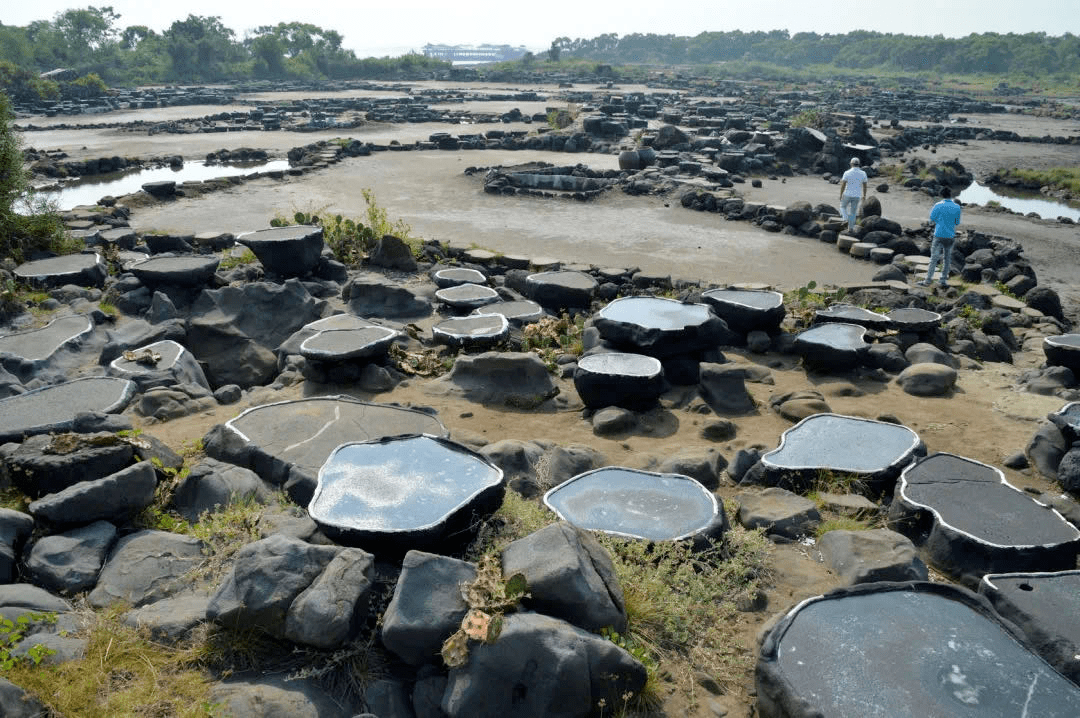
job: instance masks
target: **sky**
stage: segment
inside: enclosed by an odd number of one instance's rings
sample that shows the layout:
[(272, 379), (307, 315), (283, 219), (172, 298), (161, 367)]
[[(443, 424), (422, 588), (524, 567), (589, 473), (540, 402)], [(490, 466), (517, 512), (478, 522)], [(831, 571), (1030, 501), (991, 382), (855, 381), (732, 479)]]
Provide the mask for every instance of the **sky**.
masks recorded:
[[(546, 49), (556, 37), (591, 38), (604, 33), (648, 33), (693, 36), (705, 31), (746, 31), (784, 29), (794, 32), (843, 33), (858, 29), (918, 35), (964, 36), (972, 33), (1045, 32), (1050, 35), (1080, 34), (1080, 0), (712, 0), (622, 0), (543, 0), (535, 3), (510, 0), (359, 0), (348, 2), (325, 0), (186, 0), (177, 4), (142, 0), (93, 0), (98, 7), (108, 4), (120, 15), (119, 26), (146, 25), (160, 32), (190, 14), (218, 17), (240, 37), (257, 26), (298, 20), (342, 33), (345, 45), (362, 57), (396, 55), (429, 43), (522, 45), (534, 50)], [(0, 24), (21, 26), (36, 20), (50, 20), (65, 9), (86, 7), (91, 4), (48, 0), (21, 2), (9, 1), (0, 10)]]

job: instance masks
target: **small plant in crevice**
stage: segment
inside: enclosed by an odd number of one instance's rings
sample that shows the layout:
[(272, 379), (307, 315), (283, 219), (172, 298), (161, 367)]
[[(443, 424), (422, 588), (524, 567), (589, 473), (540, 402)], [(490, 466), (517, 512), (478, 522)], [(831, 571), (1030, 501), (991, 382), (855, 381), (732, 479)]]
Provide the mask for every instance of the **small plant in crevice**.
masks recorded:
[(784, 294), (784, 303), (787, 308), (790, 317), (797, 327), (807, 327), (813, 323), (816, 311), (841, 302), (848, 296), (846, 288), (841, 287), (831, 291), (823, 289), (819, 290), (816, 281), (811, 280), (805, 285)]
[(53, 612), (29, 612), (17, 617), (14, 621), (10, 619), (0, 615), (0, 673), (8, 672), (22, 661), (37, 667), (47, 656), (55, 654), (56, 651), (42, 644), (36, 644), (27, 650), (24, 656), (13, 653), (22, 643), (32, 628), (38, 623), (55, 624), (57, 620), (57, 614)]
[(475, 642), (494, 643), (501, 633), (504, 615), (515, 610), (521, 600), (529, 597), (527, 584), (524, 574), (517, 573), (504, 580), (499, 559), (490, 553), (481, 559), (477, 566), (476, 579), (461, 586), (462, 596), (469, 607), (459, 629), (444, 642), (440, 652), (447, 668), (459, 667), (468, 662), (470, 640)]
[(378, 205), (373, 191), (364, 187), (361, 191), (366, 207), (362, 218), (348, 218), (340, 214), (331, 214), (325, 210), (297, 211), (290, 218), (279, 214), (270, 220), (271, 227), (295, 225), (317, 225), (322, 227), (324, 241), (331, 250), (337, 260), (349, 267), (358, 267), (378, 241), (387, 235), (395, 236), (409, 245), (414, 256), (422, 256), (423, 242), (412, 234), (412, 228), (403, 220), (391, 221), (385, 208)]
[(579, 355), (584, 352), (583, 337), (585, 318), (581, 313), (573, 317), (565, 312), (557, 319), (549, 317), (528, 325), (523, 329), (522, 351), (536, 353), (543, 361), (550, 372), (555, 372), (557, 365), (558, 354), (568, 354)]

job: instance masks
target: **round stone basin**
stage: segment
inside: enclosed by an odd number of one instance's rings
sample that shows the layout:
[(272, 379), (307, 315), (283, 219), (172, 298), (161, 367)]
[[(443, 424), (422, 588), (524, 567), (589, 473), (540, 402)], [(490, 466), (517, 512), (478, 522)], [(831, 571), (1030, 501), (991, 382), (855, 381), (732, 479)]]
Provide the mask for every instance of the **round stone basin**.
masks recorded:
[(39, 362), (46, 360), (62, 347), (92, 332), (94, 325), (91, 319), (84, 315), (73, 315), (55, 319), (42, 328), (0, 337), (0, 353), (7, 353), (28, 361)]
[(731, 288), (722, 288), (705, 291), (702, 295), (703, 301), (713, 308), (714, 312), (727, 323), (732, 330), (744, 333), (757, 329), (768, 332), (777, 330), (786, 313), (782, 294), (774, 291)]
[(1033, 499), (1009, 483), (999, 469), (968, 458), (946, 453), (936, 453), (906, 468), (901, 477), (897, 496), (909, 505), (931, 511), (937, 522), (965, 537), (992, 546), (1007, 548), (1030, 547), (1051, 547), (1063, 544), (1073, 544), (1073, 568), (1076, 553), (1080, 548), (1080, 530), (1070, 524), (1054, 509)]
[(1063, 334), (1065, 335), (1050, 336), (1043, 339), (1043, 349), (1048, 363), (1052, 365), (1064, 366), (1072, 370), (1074, 374), (1080, 375), (1080, 334)]
[(978, 591), (992, 602), (996, 611), (1019, 628), (1044, 659), (1075, 683), (1080, 683), (1080, 570), (1055, 572), (988, 574), (982, 577)]
[(1075, 440), (1076, 436), (1080, 436), (1080, 402), (1072, 402), (1067, 404), (1060, 410), (1049, 415), (1048, 418), (1064, 432), (1068, 438)]
[(465, 283), (438, 290), (434, 294), (438, 300), (456, 309), (473, 309), (499, 301), (500, 295), (492, 288), (475, 284)]
[[(965, 716), (989, 718), (1080, 715), (1080, 690), (1011, 634), (987, 606), (971, 594), (945, 584), (881, 584), (840, 591), (805, 601), (785, 616), (763, 641), (757, 670), (759, 702), (775, 706), (801, 703), (799, 715), (815, 715), (892, 718), (914, 716), (940, 718)], [(782, 714), (762, 711), (763, 716)]]
[(0, 443), (10, 441), (22, 441), (22, 437), (53, 431), (66, 431), (70, 429), (76, 414), (83, 412), (115, 413), (123, 410), (136, 391), (135, 384), (129, 380), (110, 377), (89, 377), (40, 388), (0, 400)]
[(181, 286), (203, 286), (214, 276), (221, 260), (215, 256), (201, 256), (155, 256), (131, 265), (127, 269), (146, 285), (166, 284)]
[(374, 358), (385, 355), (393, 342), (399, 335), (398, 331), (385, 327), (369, 326), (360, 328), (328, 329), (320, 331), (303, 341), (300, 346), (300, 354), (309, 360), (324, 361), (343, 361)]
[(546, 313), (539, 304), (530, 300), (518, 300), (514, 301), (506, 301), (493, 303), (472, 311), (474, 315), (487, 314), (500, 314), (506, 317), (509, 322), (518, 326), (536, 322), (543, 318)]
[(344, 533), (409, 533), (429, 531), (444, 523), (453, 513), (468, 509), (472, 502), (485, 493), (502, 489), (503, 472), (484, 458), (462, 446), (441, 438), (423, 435), (384, 438), (376, 441), (346, 443), (333, 450), (319, 471), (317, 488), (308, 508), (309, 514), (319, 524)]
[(614, 352), (587, 355), (578, 361), (579, 368), (597, 374), (646, 378), (651, 378), (659, 375), (662, 371), (662, 364), (658, 359), (644, 355)]
[(433, 279), (437, 286), (441, 288), (446, 288), (468, 283), (482, 285), (487, 281), (487, 277), (481, 272), (477, 270), (465, 268), (449, 268), (440, 270), (434, 273)]
[(867, 328), (858, 325), (845, 323), (825, 323), (813, 327), (798, 334), (794, 342), (795, 349), (808, 364), (825, 369), (848, 369), (860, 363), (870, 346), (864, 339)]
[(893, 309), (886, 316), (893, 324), (896, 329), (900, 331), (920, 332), (932, 330), (941, 324), (941, 315), (935, 312), (913, 307)]
[(762, 463), (771, 468), (779, 470), (813, 470), (824, 469), (846, 473), (872, 473), (885, 471), (910, 461), (921, 442), (917, 434), (906, 426), (860, 418), (828, 413), (822, 413), (807, 417), (783, 433), (778, 448), (762, 456)]
[(581, 474), (548, 491), (544, 497), (544, 503), (561, 518), (581, 528), (649, 540), (680, 540), (703, 532), (714, 526), (722, 509), (714, 495), (693, 478), (676, 474), (663, 474), (618, 467), (606, 467)]
[(472, 345), (489, 344), (497, 342), (504, 338), (509, 332), (509, 324), (507, 318), (500, 314), (480, 314), (463, 317), (456, 317), (444, 320), (432, 327), (433, 338), (437, 342), (452, 345)]
[(70, 283), (82, 285), (101, 286), (107, 274), (107, 269), (100, 255), (94, 252), (85, 252), (54, 257), (26, 262), (18, 266), (13, 272), (15, 276), (34, 286), (43, 287), (52, 287)]
[(815, 312), (815, 321), (822, 323), (835, 322), (853, 324), (873, 329), (885, 329), (891, 325), (891, 320), (886, 316), (861, 307), (848, 304), (835, 304)]
[(317, 266), (323, 245), (323, 229), (317, 226), (295, 225), (259, 230), (239, 235), (235, 240), (250, 249), (268, 271), (285, 277), (304, 276)]
[(609, 406), (619, 406), (633, 410), (651, 408), (666, 388), (661, 362), (657, 358), (639, 354), (611, 352), (593, 354), (582, 357), (579, 361), (573, 377), (575, 388), (585, 405), (593, 410)]
[(593, 277), (582, 272), (566, 270), (558, 270), (531, 274), (525, 279), (529, 297), (544, 306), (561, 308), (566, 307), (588, 307), (591, 301), (592, 295), (598, 285)]
[(139, 374), (149, 372), (166, 371), (172, 367), (186, 350), (183, 346), (173, 340), (163, 340), (133, 350), (137, 356), (147, 351), (159, 355), (160, 359), (154, 363), (149, 363), (126, 359), (122, 355), (110, 363), (110, 368), (122, 374)]
[(598, 317), (614, 322), (639, 326), (646, 329), (667, 330), (679, 330), (702, 324), (714, 315), (708, 306), (702, 304), (686, 303), (671, 299), (652, 297), (627, 297), (612, 301), (597, 313)]

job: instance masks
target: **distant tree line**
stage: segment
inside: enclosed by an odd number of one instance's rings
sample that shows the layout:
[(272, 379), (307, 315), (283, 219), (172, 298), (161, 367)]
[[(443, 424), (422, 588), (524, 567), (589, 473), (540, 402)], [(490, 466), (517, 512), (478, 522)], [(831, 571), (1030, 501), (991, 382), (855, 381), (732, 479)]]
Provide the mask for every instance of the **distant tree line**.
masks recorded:
[(50, 97), (59, 94), (59, 86), (51, 80), (40, 78), (40, 74), (60, 67), (74, 70), (76, 76), (111, 85), (126, 85), (254, 79), (281, 79), (304, 80), (370, 78), (392, 78), (402, 73), (450, 67), (449, 63), (415, 54), (394, 58), (357, 58), (354, 52), (342, 47), (343, 37), (339, 32), (300, 22), (262, 26), (240, 38), (217, 17), (190, 15), (160, 33), (141, 24), (123, 27), (113, 7), (88, 7), (60, 12), (50, 21), (35, 21), (26, 26), (0, 25), (0, 88), (13, 97), (26, 96)]
[(877, 69), (910, 72), (928, 72), (970, 74), (1018, 74), (1036, 77), (1049, 75), (1068, 76), (1080, 72), (1080, 37), (1067, 33), (1060, 36), (1049, 36), (1045, 33), (1008, 34), (984, 33), (955, 38), (904, 35), (859, 30), (843, 34), (789, 33), (785, 30), (746, 32), (704, 32), (693, 37), (636, 33), (621, 37), (612, 32), (589, 39), (560, 37), (553, 42), (548, 54), (551, 59), (568, 58), (588, 59), (620, 64), (708, 64), (731, 61), (762, 62), (797, 68), (819, 65), (828, 65), (851, 70)]

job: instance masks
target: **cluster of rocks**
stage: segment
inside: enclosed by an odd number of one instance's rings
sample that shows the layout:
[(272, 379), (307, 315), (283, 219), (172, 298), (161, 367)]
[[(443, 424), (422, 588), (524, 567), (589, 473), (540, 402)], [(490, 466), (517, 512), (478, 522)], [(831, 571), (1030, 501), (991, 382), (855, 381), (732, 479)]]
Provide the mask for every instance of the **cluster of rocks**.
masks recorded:
[[(545, 715), (556, 700), (575, 716), (641, 688), (645, 669), (624, 650), (589, 631), (625, 625), (625, 613), (610, 563), (584, 528), (653, 540), (717, 538), (728, 528), (715, 488), (729, 477), (745, 486), (736, 500), (738, 521), (786, 541), (801, 537), (822, 520), (815, 504), (799, 494), (820, 471), (853, 472), (875, 497), (892, 497), (889, 532), (829, 532), (821, 550), (845, 582), (926, 579), (924, 559), (968, 582), (990, 572), (1057, 570), (1075, 559), (1080, 534), (1043, 505), (1010, 488), (991, 467), (976, 468), (966, 483), (939, 479), (969, 469), (962, 456), (930, 455), (914, 431), (894, 423), (833, 415), (823, 396), (810, 391), (778, 397), (768, 409), (797, 422), (770, 453), (744, 449), (729, 463), (716, 449), (687, 449), (644, 472), (613, 467), (593, 449), (540, 442), (472, 440), (477, 453), (444, 438), (448, 432), (430, 412), (331, 396), (275, 402), (275, 391), (299, 382), (344, 381), (378, 394), (418, 374), (405, 358), (440, 352), (442, 343), (463, 351), (447, 375), (429, 380), (425, 390), (498, 405), (580, 407), (598, 434), (630, 433), (660, 403), (718, 415), (703, 428), (703, 437), (731, 437), (738, 417), (761, 411), (745, 385), (772, 380), (767, 367), (725, 357), (724, 348), (801, 357), (807, 369), (893, 381), (913, 395), (948, 395), (971, 354), (990, 361), (1065, 330), (1059, 305), (1048, 314), (990, 291), (934, 293), (894, 282), (847, 288), (849, 302), (818, 311), (809, 325), (786, 319), (784, 296), (760, 287), (706, 287), (630, 269), (596, 268), (427, 242), (417, 258), (402, 241), (387, 236), (372, 250), (366, 271), (349, 271), (327, 255), (319, 227), (293, 226), (236, 236), (259, 261), (220, 271), (222, 242), (130, 233), (129, 241), (149, 252), (117, 276), (97, 275), (102, 291), (71, 286), (71, 266), (54, 272), (48, 259), (17, 268), (16, 275), (48, 288), (55, 306), (90, 318), (0, 337), (5, 399), (0, 400), (0, 457), (7, 479), (33, 499), (27, 512), (3, 515), (10, 598), (0, 590), (0, 606), (60, 613), (59, 629), (43, 628), (27, 640), (54, 648), (53, 661), (81, 655), (75, 614), (64, 596), (86, 591), (92, 606), (123, 600), (133, 606), (124, 619), (171, 640), (182, 640), (200, 621), (262, 631), (282, 641), (327, 651), (344, 646), (377, 616), (380, 579), (395, 586), (380, 629), (381, 643), (402, 665), (367, 690), (366, 708), (381, 716)], [(165, 421), (245, 397), (252, 408), (206, 434), (206, 455), (176, 487), (171, 508), (190, 519), (239, 497), (269, 503), (257, 528), (263, 537), (239, 551), (220, 581), (208, 586), (185, 579), (203, 557), (198, 540), (141, 527), (132, 518), (152, 503), (158, 484), (183, 461), (148, 434), (117, 436), (131, 425), (122, 410)], [(544, 500), (563, 520), (506, 548), (500, 571), (526, 576), (530, 597), (505, 619), (498, 641), (467, 643), (468, 660), (447, 670), (438, 654), (471, 609), (460, 588), (478, 577), (478, 566), (422, 551), (449, 547), (461, 527), (492, 511), (504, 487)], [(413, 466), (426, 466), (405, 434), (450, 451), (485, 477), (475, 489), (453, 480), (430, 519), (422, 482), (396, 483), (388, 506), (382, 458), (340, 457), (343, 450), (407, 451)], [(580, 352), (557, 356), (555, 377), (535, 354), (524, 352), (527, 326), (566, 311), (586, 314)], [(998, 272), (1023, 261), (1014, 244), (974, 238), (964, 261)], [(997, 554), (971, 558), (971, 539), (1008, 516), (1037, 513), (1048, 520), (1008, 522), (1009, 540)], [(271, 700), (268, 683), (241, 678), (215, 688), (233, 707)], [(972, 491), (997, 497), (973, 527), (955, 516), (971, 517)], [(333, 483), (340, 462), (378, 478)], [(277, 488), (310, 510), (272, 509)], [(114, 320), (92, 305), (105, 295), (122, 311)], [(572, 380), (578, 398), (559, 391), (559, 378)], [(1048, 301), (1054, 296), (1033, 286), (1024, 296)], [(1061, 363), (1039, 371), (1064, 379)], [(74, 255), (97, 268), (98, 254)], [(430, 324), (430, 336), (403, 325)], [(1031, 526), (1057, 535), (1031, 538)], [(361, 501), (383, 508), (355, 512)], [(765, 701), (781, 700), (763, 685)]]

